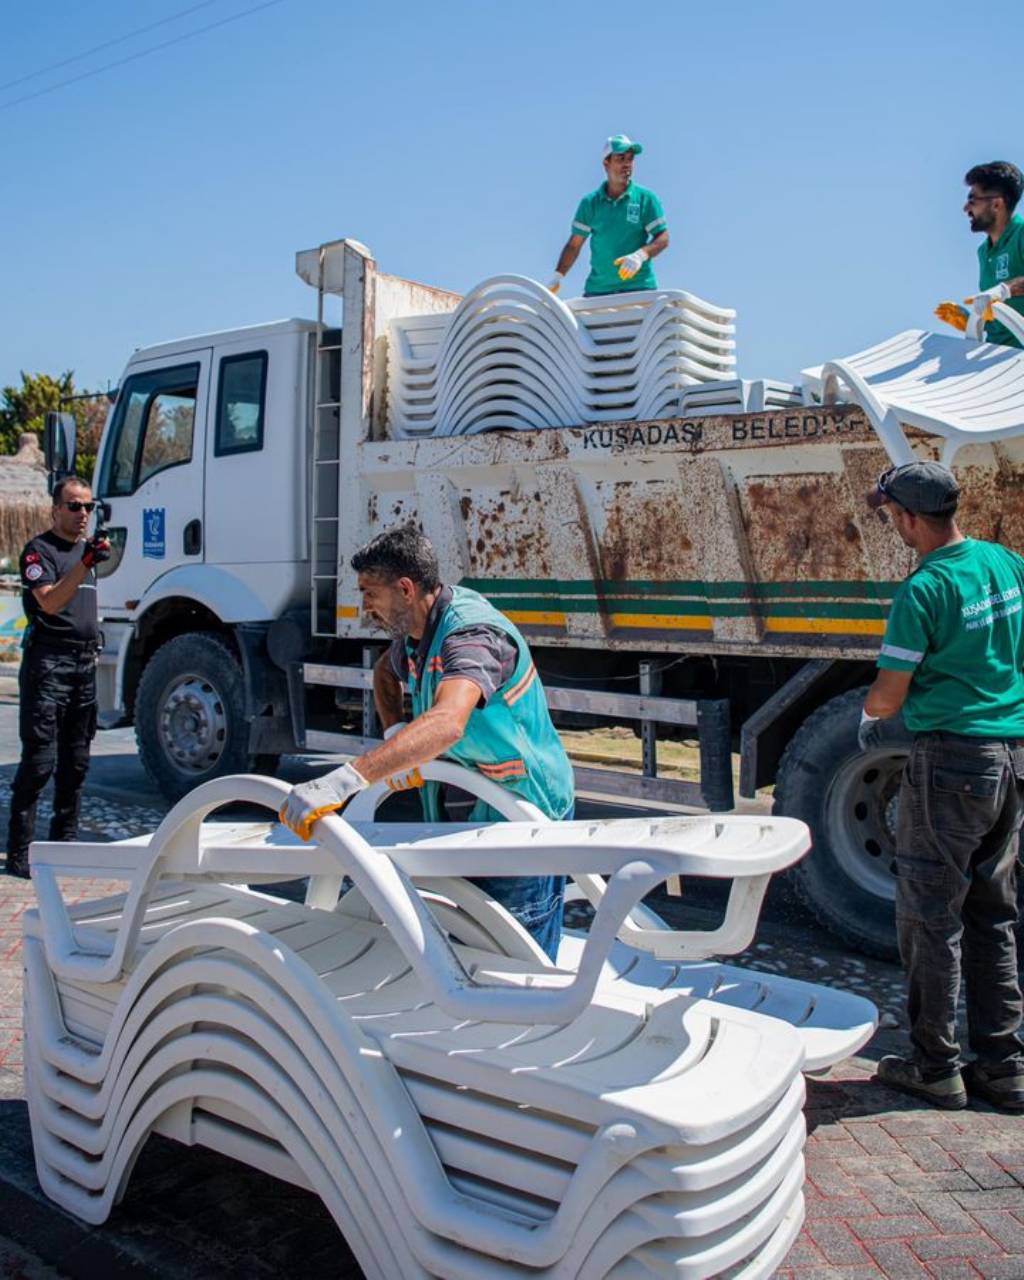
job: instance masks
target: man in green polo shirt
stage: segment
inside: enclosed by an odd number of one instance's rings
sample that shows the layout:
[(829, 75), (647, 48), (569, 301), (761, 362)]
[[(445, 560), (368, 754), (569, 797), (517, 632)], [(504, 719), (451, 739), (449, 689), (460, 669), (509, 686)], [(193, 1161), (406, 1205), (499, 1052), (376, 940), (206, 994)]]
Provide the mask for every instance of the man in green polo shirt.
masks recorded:
[[(1017, 861), (1024, 795), (1024, 559), (1001, 545), (964, 537), (955, 520), (960, 490), (951, 472), (936, 462), (915, 462), (885, 471), (867, 500), (874, 509), (884, 507), (902, 541), (919, 553), (919, 565), (895, 593), (878, 662), (879, 672), (866, 697), (859, 741), (865, 751), (885, 745), (884, 721), (900, 712), (915, 738), (900, 788), (896, 838), (896, 918), (900, 953), (907, 976), (911, 1056), (885, 1056), (878, 1065), (877, 1080), (948, 1109), (965, 1107), (969, 1093), (1007, 1111), (1024, 1112), (1024, 1047), (1020, 1039), (1022, 1000), (1016, 965)], [(955, 1021), (962, 972), (966, 993), (969, 1045), (976, 1057), (963, 1070)]]
[[(1024, 177), (1018, 167), (1008, 162), (993, 162), (972, 167), (964, 177), (970, 191), (963, 210), (968, 216), (971, 231), (986, 234), (978, 249), (979, 269), (979, 294), (966, 300), (978, 316), (986, 316), (984, 334), (987, 342), (1018, 347), (1022, 345), (1008, 328), (991, 315), (992, 302), (1004, 302), (1024, 317), (1024, 220), (1015, 210), (1024, 189)], [(969, 312), (955, 303), (941, 303), (936, 312), (940, 319), (963, 331), (967, 325)]]
[(634, 159), (644, 148), (621, 133), (606, 139), (603, 155), (606, 181), (579, 202), (569, 238), (562, 250), (549, 289), (557, 294), (565, 276), (574, 264), (587, 237), (591, 237), (591, 267), (584, 289), (585, 296), (658, 288), (651, 261), (668, 247), (669, 239), (664, 211), (658, 198), (653, 192), (632, 182)]

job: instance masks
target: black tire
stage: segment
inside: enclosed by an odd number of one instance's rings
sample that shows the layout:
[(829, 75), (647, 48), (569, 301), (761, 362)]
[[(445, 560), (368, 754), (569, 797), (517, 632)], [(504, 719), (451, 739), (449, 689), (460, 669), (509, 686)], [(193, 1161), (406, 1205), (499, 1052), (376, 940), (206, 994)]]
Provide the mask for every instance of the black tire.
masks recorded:
[(861, 753), (856, 736), (866, 690), (858, 688), (829, 700), (806, 720), (786, 747), (777, 772), (773, 812), (802, 819), (811, 828), (813, 848), (789, 874), (795, 893), (828, 930), (859, 951), (887, 959), (897, 958), (894, 912), (895, 880), (893, 874), (896, 798), (911, 739), (899, 723), (889, 730), (886, 745)]
[(169, 801), (176, 801), (200, 784), (215, 777), (249, 771), (249, 727), (245, 714), (244, 680), (241, 665), (228, 643), (215, 633), (199, 632), (175, 636), (160, 647), (145, 665), (139, 684), (135, 706), (136, 739), (140, 757), (149, 776)]
[(271, 777), (276, 777), (282, 757), (278, 754), (268, 754), (264, 753), (248, 757), (247, 771), (253, 773)]

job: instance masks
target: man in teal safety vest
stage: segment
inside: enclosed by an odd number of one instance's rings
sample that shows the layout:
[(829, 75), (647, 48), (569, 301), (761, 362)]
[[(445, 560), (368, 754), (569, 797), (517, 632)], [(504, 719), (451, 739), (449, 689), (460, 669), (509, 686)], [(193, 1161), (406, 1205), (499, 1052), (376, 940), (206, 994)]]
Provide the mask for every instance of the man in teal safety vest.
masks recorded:
[[(281, 816), (289, 827), (308, 840), (313, 823), (324, 813), (340, 809), (351, 796), (371, 784), (388, 778), (396, 789), (421, 785), (426, 820), (441, 820), (443, 812), (472, 821), (497, 821), (502, 817), (479, 800), (469, 809), (462, 794), (442, 796), (438, 783), (423, 784), (417, 767), (442, 756), (479, 773), (533, 804), (554, 821), (572, 817), (574, 797), (573, 769), (550, 719), (543, 689), (526, 642), (513, 624), (475, 591), (441, 584), (437, 556), (429, 540), (410, 523), (379, 534), (352, 557), (366, 617), (392, 635), (392, 644), (374, 668), (374, 697), (387, 739), (383, 744), (322, 777), (293, 787)], [(519, 920), (552, 959), (556, 957), (561, 928), (564, 880), (550, 877), (491, 877), (475, 881)], [(413, 720), (404, 723), (403, 684), (411, 695)]]
[(591, 239), (591, 268), (584, 287), (585, 296), (658, 288), (651, 261), (668, 247), (669, 237), (664, 211), (657, 194), (632, 182), (634, 158), (642, 152), (642, 146), (621, 133), (606, 139), (602, 156), (606, 179), (598, 188), (581, 199), (574, 218), (570, 236), (560, 254), (555, 272), (547, 288), (557, 294), (566, 274), (574, 264), (586, 239)]

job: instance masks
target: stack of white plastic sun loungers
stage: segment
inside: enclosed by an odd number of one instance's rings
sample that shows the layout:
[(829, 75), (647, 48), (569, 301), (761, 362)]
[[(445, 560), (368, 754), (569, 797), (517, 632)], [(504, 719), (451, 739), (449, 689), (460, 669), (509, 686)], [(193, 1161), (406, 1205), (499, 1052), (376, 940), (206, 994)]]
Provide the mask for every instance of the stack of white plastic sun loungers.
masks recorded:
[(388, 378), (388, 415), (390, 430), (398, 437), (470, 434), (486, 430), (567, 426), (680, 415), (686, 389), (723, 381), (735, 390), (734, 312), (678, 290), (644, 291), (562, 301), (537, 282), (518, 275), (493, 277), (470, 291), (452, 314), (411, 317), (392, 321)]
[[(692, 996), (685, 979), (695, 935), (667, 931), (639, 900), (669, 876), (712, 875), (735, 881), (725, 930), (736, 943), (751, 933), (766, 878), (803, 854), (807, 829), (794, 820), (742, 817), (552, 823), (524, 820), (474, 827), (434, 828), (323, 818), (305, 847), (277, 827), (203, 823), (213, 809), (236, 798), (276, 810), (287, 790), (275, 780), (242, 777), (209, 783), (178, 804), (152, 836), (119, 844), (35, 845), (31, 857), (39, 909), (25, 914), (26, 1077), (38, 1175), (50, 1197), (87, 1221), (101, 1223), (124, 1191), (139, 1149), (151, 1132), (210, 1146), (320, 1195), (370, 1279), (525, 1277), (771, 1277), (802, 1223), (803, 1068), (827, 991), (796, 982), (766, 993), (764, 1011), (734, 1007), (725, 978)], [(562, 968), (549, 966), (514, 920), (461, 877), (470, 873), (575, 875), (597, 906), (589, 933), (572, 941)], [(874, 1025), (868, 1002), (833, 992), (832, 1060), (862, 1043)], [(61, 888), (67, 876), (119, 879), (125, 894), (67, 909)], [(245, 886), (310, 876), (306, 906)], [(644, 953), (615, 940), (630, 934), (648, 947)], [(342, 874), (355, 886), (335, 903)]]

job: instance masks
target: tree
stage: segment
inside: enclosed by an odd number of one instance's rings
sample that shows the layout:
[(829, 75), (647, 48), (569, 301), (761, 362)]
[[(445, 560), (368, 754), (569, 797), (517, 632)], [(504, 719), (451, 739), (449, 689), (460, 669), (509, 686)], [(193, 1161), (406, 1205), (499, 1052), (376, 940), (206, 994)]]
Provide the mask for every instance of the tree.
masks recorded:
[(75, 470), (84, 477), (91, 477), (101, 434), (109, 408), (107, 393), (77, 393), (72, 370), (68, 370), (56, 377), (41, 373), (31, 374), (21, 371), (21, 387), (7, 386), (0, 391), (0, 453), (16, 453), (20, 435), (31, 430), (41, 437), (46, 412), (52, 410), (69, 410), (76, 418), (78, 457)]
[(46, 411), (60, 409), (62, 401), (74, 394), (73, 372), (69, 370), (55, 378), (43, 373), (31, 374), (21, 371), (21, 387), (5, 386), (0, 393), (3, 401), (0, 411), (0, 453), (16, 453), (19, 435), (30, 430), (41, 435)]

